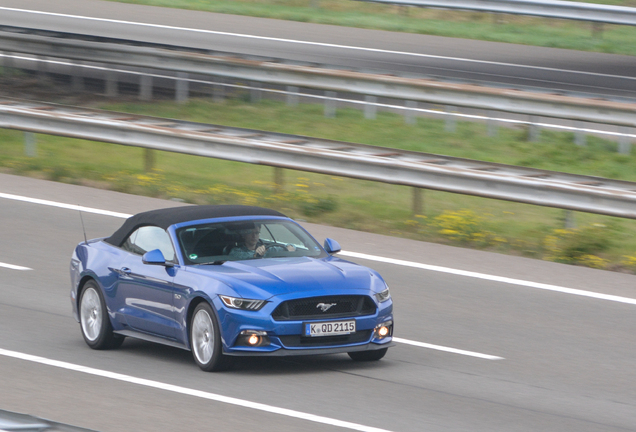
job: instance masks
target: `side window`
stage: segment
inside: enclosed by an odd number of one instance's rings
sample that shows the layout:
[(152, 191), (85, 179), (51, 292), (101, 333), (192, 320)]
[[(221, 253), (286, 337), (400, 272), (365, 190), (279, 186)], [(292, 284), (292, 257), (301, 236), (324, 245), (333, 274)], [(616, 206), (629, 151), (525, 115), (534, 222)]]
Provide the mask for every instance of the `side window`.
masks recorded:
[(138, 229), (132, 233), (122, 246), (122, 248), (132, 253), (142, 255), (150, 250), (159, 249), (162, 253), (167, 261), (175, 261), (175, 252), (169, 237), (167, 233), (161, 228), (154, 226), (145, 226)]

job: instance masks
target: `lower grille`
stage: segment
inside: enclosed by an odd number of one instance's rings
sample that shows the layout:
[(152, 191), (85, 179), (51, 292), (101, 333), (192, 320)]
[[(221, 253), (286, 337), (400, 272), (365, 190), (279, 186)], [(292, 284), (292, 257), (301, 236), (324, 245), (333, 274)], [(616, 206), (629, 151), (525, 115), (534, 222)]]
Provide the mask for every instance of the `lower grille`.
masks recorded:
[(280, 336), (279, 338), (284, 346), (289, 348), (294, 347), (311, 347), (334, 346), (365, 342), (369, 340), (373, 331), (374, 330), (366, 330), (347, 335), (330, 336), (320, 337), (305, 337), (298, 335), (294, 335)]
[(300, 299), (287, 301), (280, 304), (272, 314), (273, 320), (280, 321), (329, 318), (328, 319), (372, 315), (378, 310), (375, 303), (369, 296), (359, 295), (351, 295), (347, 296), (329, 296)]

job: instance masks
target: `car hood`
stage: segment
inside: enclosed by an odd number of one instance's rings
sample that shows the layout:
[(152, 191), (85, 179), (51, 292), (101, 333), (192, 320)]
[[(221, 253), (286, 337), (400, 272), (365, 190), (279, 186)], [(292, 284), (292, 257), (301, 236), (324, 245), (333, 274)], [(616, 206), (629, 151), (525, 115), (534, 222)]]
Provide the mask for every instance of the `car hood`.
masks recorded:
[(335, 291), (368, 290), (372, 288), (376, 279), (381, 280), (378, 274), (368, 268), (333, 257), (318, 259), (303, 257), (299, 258), (279, 258), (239, 261), (229, 261), (221, 265), (196, 266), (192, 270), (222, 282), (234, 290), (236, 294), (244, 298), (266, 299), (274, 296), (292, 293), (316, 291)]

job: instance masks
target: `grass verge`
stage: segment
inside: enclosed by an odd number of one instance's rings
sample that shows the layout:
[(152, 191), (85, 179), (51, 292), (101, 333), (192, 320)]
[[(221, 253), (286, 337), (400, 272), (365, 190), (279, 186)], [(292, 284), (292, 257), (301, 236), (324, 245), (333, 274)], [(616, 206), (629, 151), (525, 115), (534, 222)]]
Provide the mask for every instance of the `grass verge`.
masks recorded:
[[(119, 2), (269, 18), (353, 27), (471, 39), (569, 49), (631, 55), (636, 55), (636, 28), (628, 26), (597, 24), (581, 21), (463, 11), (394, 6), (347, 0), (131, 0), (110, 0)], [(636, 7), (636, 0), (593, 1), (597, 3), (631, 7)]]
[[(636, 221), (581, 213), (576, 214), (577, 229), (564, 229), (565, 212), (561, 210), (425, 190), (423, 211), (412, 214), (412, 188), (288, 170), (284, 172), (285, 186), (277, 191), (274, 185), (274, 170), (269, 167), (154, 151), (154, 166), (149, 172), (144, 169), (145, 149), (41, 135), (37, 136), (37, 157), (25, 157), (23, 133), (0, 129), (0, 167), (4, 172), (41, 177), (48, 179), (194, 203), (240, 204), (259, 205), (278, 209), (297, 219), (371, 232), (620, 271), (636, 271)], [(445, 132), (443, 120), (419, 119), (416, 125), (406, 125), (402, 116), (379, 112), (376, 120), (365, 120), (362, 112), (351, 109), (339, 109), (336, 118), (324, 118), (321, 106), (311, 104), (288, 107), (284, 103), (268, 100), (249, 104), (239, 98), (218, 102), (194, 98), (185, 104), (156, 101), (150, 104), (120, 103), (102, 106), (111, 110), (348, 141), (546, 169), (636, 181), (636, 155), (619, 155), (615, 143), (590, 136), (586, 147), (576, 146), (570, 133), (542, 132), (540, 142), (526, 142), (527, 130), (516, 128), (500, 128), (496, 137), (488, 136), (486, 124), (459, 122), (455, 133)]]

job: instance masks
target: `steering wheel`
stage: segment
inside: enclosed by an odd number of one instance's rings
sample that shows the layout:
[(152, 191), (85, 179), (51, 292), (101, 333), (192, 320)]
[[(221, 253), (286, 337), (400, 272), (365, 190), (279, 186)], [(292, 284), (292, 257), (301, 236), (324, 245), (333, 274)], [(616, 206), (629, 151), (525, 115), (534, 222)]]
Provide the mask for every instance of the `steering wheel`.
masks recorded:
[[(256, 246), (254, 250), (255, 251), (254, 256), (256, 258), (264, 258), (264, 257), (269, 249), (270, 249), (272, 245), (265, 244), (262, 240), (259, 239), (256, 244)], [(265, 248), (265, 252), (261, 255), (256, 253), (256, 250), (262, 246)]]
[[(285, 251), (292, 252), (296, 251), (296, 247), (293, 245), (286, 245), (284, 246), (280, 244), (274, 243), (265, 243), (261, 240), (259, 238), (256, 248), (260, 246), (264, 246), (265, 248), (265, 254), (261, 255), (258, 256), (262, 258), (270, 249), (277, 247), (282, 248), (284, 252)], [(290, 251), (289, 246), (293, 247)]]

